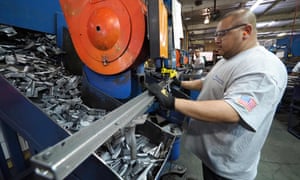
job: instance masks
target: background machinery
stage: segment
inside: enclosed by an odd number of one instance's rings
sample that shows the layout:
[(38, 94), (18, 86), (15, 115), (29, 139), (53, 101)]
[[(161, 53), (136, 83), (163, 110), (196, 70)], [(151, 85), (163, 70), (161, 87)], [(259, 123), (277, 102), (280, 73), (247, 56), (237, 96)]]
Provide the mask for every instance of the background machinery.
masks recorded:
[[(48, 115), (12, 86), (8, 81), (1, 77), (0, 81), (1, 87), (0, 118), (2, 132), (10, 153), (10, 161), (11, 166), (7, 166), (8, 162), (2, 149), (1, 156), (1, 172), (0, 177), (4, 179), (42, 177), (48, 179), (93, 179), (106, 178), (113, 179), (144, 178), (157, 179), (164, 171), (164, 167), (170, 155), (175, 138), (173, 134), (163, 131), (161, 127), (153, 123), (149, 114), (168, 114), (164, 117), (174, 121), (185, 118), (175, 112), (167, 113), (159, 111), (153, 97), (145, 90), (145, 84), (153, 82), (160, 82), (164, 86), (168, 86), (175, 74), (176, 63), (172, 17), (172, 10), (177, 1), (164, 0), (91, 0), (75, 1), (71, 0), (49, 1), (43, 2), (48, 7), (41, 11), (39, 2), (30, 4), (16, 0), (8, 2), (0, 2), (2, 13), (0, 17), (0, 23), (57, 35), (57, 45), (67, 52), (62, 60), (66, 68), (72, 73), (82, 75), (81, 99), (84, 105), (77, 105), (94, 112), (98, 109), (104, 109), (108, 112), (100, 118), (94, 121), (92, 126), (88, 126), (73, 134), (61, 127)], [(18, 137), (22, 137), (29, 144), (27, 158), (24, 158), (24, 150), (18, 147), (19, 141)], [(154, 145), (143, 153), (132, 150), (142, 142)], [(5, 18), (4, 14), (16, 7), (20, 9), (19, 14)], [(151, 159), (147, 156), (137, 160), (137, 156), (143, 156), (151, 151)], [(121, 151), (119, 145), (125, 143), (125, 149), (130, 152)], [(111, 157), (118, 153), (121, 157)], [(105, 148), (109, 153), (101, 152)], [(72, 77), (69, 82), (76, 82)], [(30, 10), (31, 17), (26, 16)], [(44, 24), (51, 24), (43, 28)], [(140, 137), (145, 137), (148, 141)], [(103, 144), (103, 148), (99, 148)]]

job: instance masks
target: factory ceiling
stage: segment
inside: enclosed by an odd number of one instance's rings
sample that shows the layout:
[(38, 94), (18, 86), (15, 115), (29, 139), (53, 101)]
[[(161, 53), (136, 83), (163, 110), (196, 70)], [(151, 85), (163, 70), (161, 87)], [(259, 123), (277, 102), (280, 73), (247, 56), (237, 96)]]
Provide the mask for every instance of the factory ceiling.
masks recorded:
[[(254, 8), (253, 11), (257, 17), (257, 21), (258, 37), (260, 40), (265, 39), (276, 39), (288, 35), (300, 34), (300, 0), (179, 0), (182, 5), (182, 12), (183, 24), (188, 35), (189, 43), (191, 45), (195, 45), (203, 43), (205, 41), (214, 39), (213, 33), (214, 34), (217, 23), (221, 16), (228, 12), (242, 7), (249, 8)], [(257, 7), (254, 7), (257, 2), (259, 3)], [(209, 23), (205, 22), (205, 18), (208, 21)]]

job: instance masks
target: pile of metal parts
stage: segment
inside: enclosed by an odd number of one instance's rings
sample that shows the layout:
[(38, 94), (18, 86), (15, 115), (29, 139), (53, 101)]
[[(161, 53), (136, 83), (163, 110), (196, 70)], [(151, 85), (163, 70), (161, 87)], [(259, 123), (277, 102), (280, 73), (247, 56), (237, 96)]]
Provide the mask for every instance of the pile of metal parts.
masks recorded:
[(4, 36), (6, 35), (4, 42), (0, 42), (0, 73), (15, 87), (39, 107), (62, 127), (72, 132), (76, 132), (82, 127), (88, 126), (90, 124), (94, 121), (100, 119), (106, 114), (106, 111), (102, 109), (93, 109), (83, 104), (80, 95), (80, 88), (81, 76), (72, 75), (67, 72), (59, 60), (64, 52), (56, 47), (55, 36), (42, 33), (27, 31), (18, 36), (15, 30), (11, 27), (0, 26), (0, 32), (5, 33), (0, 35)]
[(119, 134), (113, 137), (102, 146), (96, 153), (116, 172), (124, 179), (152, 179), (156, 176), (153, 172), (153, 169), (158, 166), (161, 166), (163, 162), (164, 162), (168, 152), (168, 148), (166, 146), (162, 141), (159, 145), (155, 145), (150, 142), (149, 138), (139, 134), (136, 134), (136, 148), (134, 154), (132, 151), (132, 147), (130, 147), (125, 137), (121, 135), (123, 133), (119, 133)]
[[(25, 96), (29, 99), (59, 125), (72, 134), (89, 125), (93, 122), (101, 119), (108, 113), (103, 109), (97, 109), (91, 108), (82, 103), (80, 90), (81, 86), (81, 76), (72, 75), (66, 70), (60, 60), (64, 52), (56, 47), (56, 43), (55, 36), (42, 33), (25, 30), (25, 32), (17, 33), (13, 28), (0, 25), (0, 35), (1, 39), (0, 46), (0, 74), (4, 77)], [(135, 125), (133, 126), (124, 128), (118, 133), (112, 137), (97, 150), (96, 154), (114, 171), (121, 177), (125, 179), (153, 179), (158, 171), (159, 166), (161, 166), (168, 156), (168, 152), (170, 147), (162, 142), (158, 145), (150, 142), (149, 138), (140, 134), (135, 134)]]

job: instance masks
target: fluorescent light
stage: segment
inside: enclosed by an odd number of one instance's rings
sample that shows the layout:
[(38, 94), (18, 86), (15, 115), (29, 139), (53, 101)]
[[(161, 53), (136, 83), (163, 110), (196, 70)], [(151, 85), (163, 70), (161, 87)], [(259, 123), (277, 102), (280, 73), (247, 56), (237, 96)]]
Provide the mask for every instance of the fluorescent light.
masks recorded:
[(257, 0), (254, 4), (250, 9), (251, 12), (252, 10), (252, 12), (261, 4), (263, 0)]
[(276, 36), (278, 37), (282, 37), (288, 34), (284, 32), (282, 33), (280, 33)]
[(275, 25), (275, 21), (274, 20), (272, 21), (267, 24), (269, 27), (273, 25), (274, 23)]
[(205, 16), (204, 24), (209, 24), (210, 20), (209, 21), (209, 16), (207, 16), (209, 15)]

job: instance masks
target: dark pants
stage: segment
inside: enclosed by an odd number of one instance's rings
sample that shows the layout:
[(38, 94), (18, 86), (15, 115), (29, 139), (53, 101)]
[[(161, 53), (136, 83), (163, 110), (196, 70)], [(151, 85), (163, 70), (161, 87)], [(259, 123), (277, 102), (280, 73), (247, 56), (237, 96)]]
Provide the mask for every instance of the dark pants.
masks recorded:
[(222, 177), (216, 174), (207, 167), (202, 163), (203, 176), (204, 180), (229, 180), (229, 179)]

